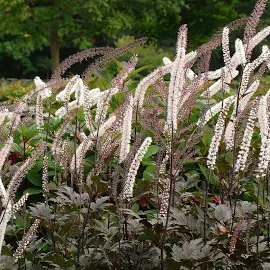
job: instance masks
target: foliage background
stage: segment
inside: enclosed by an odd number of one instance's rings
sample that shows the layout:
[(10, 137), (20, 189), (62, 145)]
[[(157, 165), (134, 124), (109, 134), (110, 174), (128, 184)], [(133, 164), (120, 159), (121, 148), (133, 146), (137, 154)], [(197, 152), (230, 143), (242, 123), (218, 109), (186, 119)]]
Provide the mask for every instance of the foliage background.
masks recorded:
[[(0, 29), (0, 77), (11, 78), (24, 78), (32, 79), (37, 75), (44, 79), (48, 79), (51, 73), (52, 65), (57, 65), (59, 55), (59, 61), (74, 53), (91, 47), (102, 46), (113, 46), (120, 43), (129, 36), (138, 37), (147, 36), (149, 41), (145, 46), (152, 52), (147, 54), (147, 62), (156, 63), (160, 58), (156, 54), (171, 55), (174, 50), (175, 38), (180, 24), (188, 24), (189, 30), (189, 48), (193, 49), (205, 42), (218, 30), (223, 26), (239, 17), (246, 17), (252, 10), (256, 0), (138, 0), (134, 1), (118, 0), (100, 0), (96, 1), (70, 0), (0, 0), (0, 16), (1, 20)], [(268, 23), (269, 5), (261, 21), (262, 26)], [(79, 73), (77, 65), (69, 73)], [(217, 59), (217, 66), (221, 59)]]

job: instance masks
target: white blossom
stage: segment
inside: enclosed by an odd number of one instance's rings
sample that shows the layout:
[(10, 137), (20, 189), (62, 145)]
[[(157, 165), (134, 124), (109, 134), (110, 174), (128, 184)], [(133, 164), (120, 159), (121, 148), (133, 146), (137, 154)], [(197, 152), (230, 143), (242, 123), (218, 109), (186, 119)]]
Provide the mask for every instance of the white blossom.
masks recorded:
[[(112, 115), (106, 122), (99, 127), (98, 131), (91, 133), (85, 138), (83, 140), (79, 146), (76, 150), (76, 155), (74, 154), (71, 161), (70, 166), (70, 170), (73, 171), (76, 169), (77, 171), (80, 169), (80, 165), (81, 166), (86, 153), (93, 145), (93, 143), (96, 138), (96, 136), (100, 136), (99, 137), (103, 136), (107, 129), (111, 128), (111, 127), (116, 120), (116, 116), (114, 115)], [(76, 156), (76, 160), (75, 158)], [(76, 167), (75, 166), (76, 163)]]
[(269, 96), (269, 91), (268, 93), (260, 98), (259, 102), (258, 113), (257, 113), (260, 130), (261, 141), (261, 145), (259, 157), (259, 161), (258, 166), (256, 170), (258, 172), (257, 177), (265, 176), (265, 172), (268, 166), (270, 157), (270, 150), (269, 143), (270, 145), (269, 133), (270, 129), (268, 119), (268, 117), (267, 100)]
[(198, 126), (203, 126), (212, 118), (218, 113), (222, 110), (222, 108), (226, 106), (228, 104), (232, 104), (235, 100), (236, 99), (235, 96), (231, 96), (227, 98), (226, 98), (222, 101), (216, 104), (209, 109), (202, 118), (199, 119), (197, 123)]
[(135, 181), (138, 169), (139, 169), (140, 163), (142, 159), (146, 152), (147, 152), (148, 148), (152, 142), (152, 138), (151, 137), (147, 137), (142, 144), (136, 154), (133, 160), (129, 169), (127, 177), (124, 184), (123, 193), (123, 199), (128, 199), (132, 198)]
[[(230, 84), (233, 79), (239, 74), (239, 71), (237, 70), (231, 70), (231, 71), (226, 68), (224, 68), (224, 81), (223, 81), (220, 79), (214, 83), (204, 92), (202, 94), (203, 97), (210, 97), (217, 93), (219, 90), (223, 88), (224, 91), (225, 89), (225, 92), (229, 92), (227, 91), (231, 88), (227, 85)], [(221, 72), (220, 75), (221, 77)]]
[(162, 60), (164, 65), (168, 65), (172, 63), (172, 61), (167, 57), (163, 57)]
[(159, 194), (160, 200), (160, 208), (159, 213), (161, 217), (165, 217), (167, 213), (169, 201), (170, 191), (170, 179), (165, 175), (166, 173), (166, 165), (168, 161), (169, 157), (169, 155), (167, 152), (166, 155), (162, 161), (159, 172), (159, 182), (162, 186), (162, 190), (160, 196)]
[(41, 96), (42, 100), (43, 99), (50, 97), (52, 95), (52, 91), (50, 87), (47, 87), (46, 83), (41, 80), (40, 77), (36, 76), (34, 79), (34, 84), (35, 82), (36, 89)]
[(114, 95), (120, 90), (117, 88), (111, 88), (100, 93), (99, 98), (97, 104), (97, 106), (95, 118), (95, 123), (98, 125), (100, 125), (104, 123), (106, 117), (107, 111), (109, 107), (109, 103), (113, 95)]
[(245, 54), (245, 51), (243, 43), (241, 39), (236, 39), (235, 44), (235, 48), (236, 54), (238, 58), (238, 62), (242, 64), (243, 65), (245, 65), (247, 61)]
[(9, 136), (5, 145), (0, 151), (0, 172), (8, 156), (14, 141), (13, 136)]
[(79, 82), (79, 75), (75, 75), (68, 83), (63, 90), (56, 95), (56, 99), (59, 103), (59, 101), (68, 102), (70, 99), (70, 95), (76, 91), (78, 80)]
[(212, 170), (213, 170), (216, 163), (217, 156), (218, 150), (222, 136), (224, 130), (225, 124), (225, 118), (227, 114), (231, 104), (228, 102), (223, 108), (221, 111), (216, 124), (215, 129), (214, 135), (211, 141), (210, 147), (209, 148), (209, 152), (207, 158), (207, 166)]
[(227, 67), (231, 66), (230, 65), (231, 56), (230, 58), (229, 40), (229, 29), (228, 27), (224, 27), (223, 29), (222, 36), (222, 47), (224, 62)]
[(123, 162), (126, 158), (130, 150), (131, 131), (132, 129), (132, 121), (133, 103), (133, 98), (134, 97), (130, 96), (130, 101), (126, 110), (125, 115), (123, 120), (122, 133), (121, 144), (120, 148), (120, 152), (119, 163)]
[(255, 120), (257, 117), (257, 108), (256, 106), (251, 109), (247, 123), (243, 138), (240, 146), (240, 150), (237, 157), (235, 168), (235, 172), (242, 171), (244, 171), (246, 164), (246, 163), (248, 156), (251, 143), (251, 141), (254, 129), (255, 121)]
[(25, 194), (21, 197), (17, 203), (13, 204), (10, 211), (11, 211), (11, 215), (14, 215), (26, 202), (28, 198), (29, 194), (27, 193)]
[(165, 66), (160, 67), (156, 69), (148, 75), (141, 80), (138, 85), (135, 91), (134, 102), (134, 104), (139, 105), (137, 106), (141, 108), (143, 105), (144, 97), (147, 89), (156, 82), (157, 82), (160, 77), (170, 73), (171, 69), (171, 68), (173, 64), (171, 63), (172, 64), (168, 64)]
[(64, 117), (67, 113), (67, 112), (77, 108), (80, 107), (79, 104), (78, 100), (75, 100), (71, 102), (66, 106), (63, 106), (60, 108), (55, 112), (55, 116), (60, 118)]

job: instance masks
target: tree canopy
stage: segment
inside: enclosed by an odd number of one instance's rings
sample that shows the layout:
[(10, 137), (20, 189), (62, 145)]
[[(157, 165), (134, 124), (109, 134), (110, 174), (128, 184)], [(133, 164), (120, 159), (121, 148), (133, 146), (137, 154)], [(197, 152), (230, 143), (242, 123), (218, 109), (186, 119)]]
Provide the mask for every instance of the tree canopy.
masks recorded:
[[(92, 1), (76, 0), (0, 0), (0, 16), (1, 20), (0, 29), (0, 76), (20, 77), (25, 76), (32, 76), (37, 73), (48, 72), (54, 70), (61, 60), (70, 54), (91, 47), (113, 45), (116, 40), (126, 35), (131, 35), (137, 37), (147, 36), (150, 40), (154, 40), (164, 48), (172, 47), (175, 41), (175, 34), (180, 24), (187, 23), (189, 28), (189, 47), (195, 47), (204, 42), (217, 30), (227, 23), (242, 15), (253, 7), (254, 1), (232, 0), (198, 0), (138, 0), (134, 1), (118, 0), (98, 0)], [(12, 70), (17, 75), (10, 75)]]

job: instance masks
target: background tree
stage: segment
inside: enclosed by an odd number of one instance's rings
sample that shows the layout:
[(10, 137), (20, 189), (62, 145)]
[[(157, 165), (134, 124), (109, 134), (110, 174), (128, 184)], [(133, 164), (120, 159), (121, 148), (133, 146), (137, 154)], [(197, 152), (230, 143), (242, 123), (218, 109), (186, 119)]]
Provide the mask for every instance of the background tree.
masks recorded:
[[(59, 63), (60, 59), (60, 49), (65, 48), (80, 50), (95, 46), (109, 44), (110, 39), (115, 38), (124, 34), (134, 28), (136, 35), (157, 33), (160, 24), (163, 32), (170, 21), (175, 18), (178, 23), (180, 19), (179, 13), (184, 2), (173, 0), (168, 1), (158, 0), (155, 6), (152, 2), (145, 0), (139, 0), (134, 4), (128, 1), (122, 0), (98, 0), (92, 1), (78, 0), (74, 1), (66, 0), (9, 0), (0, 0), (1, 9), (0, 14), (1, 21), (0, 28), (0, 53), (19, 61), (21, 65), (28, 66), (29, 71), (36, 70), (25, 60), (37, 51), (41, 51), (43, 48), (50, 47), (51, 66), (53, 71)], [(156, 25), (155, 30), (151, 32), (152, 25)], [(159, 19), (160, 23), (156, 24)]]
[[(0, 76), (23, 78), (32, 77), (37, 74), (43, 77), (49, 77), (49, 73), (66, 57), (71, 54), (90, 47), (101, 46), (112, 46), (121, 36), (132, 36), (139, 37), (146, 36), (166, 51), (173, 51), (176, 37), (176, 33), (180, 24), (187, 23), (189, 28), (189, 48), (194, 48), (208, 40), (214, 33), (227, 23), (237, 18), (245, 16), (250, 13), (254, 5), (255, 0), (159, 0), (139, 0), (133, 1), (117, 0), (19, 0), (0, 0)], [(267, 16), (265, 15), (262, 22), (267, 24)], [(265, 14), (270, 13), (268, 7)]]

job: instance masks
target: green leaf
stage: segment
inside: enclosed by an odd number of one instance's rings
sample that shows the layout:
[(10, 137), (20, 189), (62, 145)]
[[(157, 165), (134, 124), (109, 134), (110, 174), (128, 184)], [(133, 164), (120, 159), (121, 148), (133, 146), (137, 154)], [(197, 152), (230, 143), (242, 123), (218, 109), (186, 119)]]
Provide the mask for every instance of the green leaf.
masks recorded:
[(135, 203), (131, 208), (131, 210), (135, 213), (137, 213), (139, 210), (139, 204)]
[(156, 166), (156, 165), (155, 161), (148, 160), (150, 161), (146, 160), (148, 161), (143, 161), (140, 163), (144, 166)]
[(32, 146), (33, 145), (37, 142), (39, 142), (41, 138), (41, 136), (39, 135), (37, 135), (33, 137), (28, 141), (28, 144)]
[(33, 184), (36, 186), (37, 186), (41, 187), (42, 185), (42, 176), (34, 170), (33, 169), (29, 171), (26, 175), (27, 179)]
[(30, 195), (34, 195), (42, 193), (42, 190), (41, 189), (33, 188), (29, 188), (27, 189), (22, 193), (24, 194), (28, 193)]
[(219, 181), (217, 177), (214, 172), (211, 172), (210, 178), (209, 175), (209, 169), (200, 164), (198, 164), (202, 173), (207, 181), (209, 180), (209, 183), (215, 186), (218, 186), (219, 185)]
[(48, 160), (48, 168), (52, 170), (57, 170), (55, 171), (60, 172), (62, 168), (61, 166), (57, 164), (53, 161), (52, 160)]
[(154, 178), (156, 173), (156, 166), (147, 166), (143, 173), (143, 177), (144, 179), (149, 181), (153, 181)]
[(130, 73), (127, 79), (128, 80), (135, 76), (137, 74), (144, 70), (152, 67), (153, 65), (151, 64), (147, 64), (149, 65), (145, 65), (135, 70)]
[(116, 101), (118, 105), (123, 104), (124, 104), (125, 98), (123, 94), (122, 93), (118, 93), (114, 96)]
[(12, 151), (19, 153), (21, 155), (23, 155), (23, 151), (22, 147), (18, 144), (17, 143), (13, 143), (12, 147)]
[(39, 132), (37, 128), (37, 125), (35, 124), (33, 125), (29, 126), (31, 127), (22, 126), (21, 130), (21, 134), (23, 138), (23, 139), (25, 142), (29, 140), (35, 136), (39, 134)]
[(202, 135), (202, 143), (203, 141), (204, 146), (209, 146), (211, 142), (212, 138), (211, 132), (209, 127), (206, 126), (206, 127)]
[(72, 260), (68, 260), (64, 259), (61, 255), (57, 254), (50, 254), (52, 255), (48, 255), (43, 258), (43, 261), (46, 262), (52, 263), (52, 265), (61, 267), (61, 269), (67, 269), (67, 267), (74, 265), (74, 262)]
[(158, 151), (159, 147), (155, 145), (150, 145), (148, 148), (148, 149), (143, 158), (144, 159), (146, 159), (151, 156), (156, 154)]

